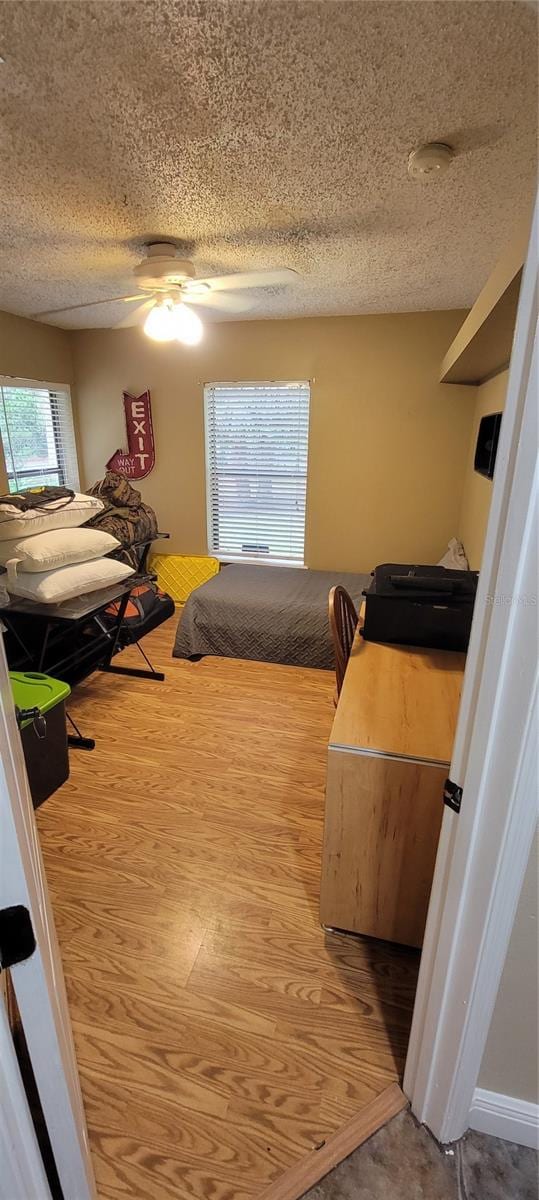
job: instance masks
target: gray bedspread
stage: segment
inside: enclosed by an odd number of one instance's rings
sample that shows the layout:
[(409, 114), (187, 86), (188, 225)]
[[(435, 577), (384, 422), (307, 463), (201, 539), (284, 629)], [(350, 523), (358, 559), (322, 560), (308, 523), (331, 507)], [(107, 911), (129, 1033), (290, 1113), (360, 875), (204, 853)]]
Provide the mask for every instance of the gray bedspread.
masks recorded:
[(188, 599), (179, 622), (173, 655), (182, 658), (204, 655), (222, 656), (333, 670), (334, 660), (328, 620), (328, 596), (330, 588), (339, 582), (345, 587), (359, 608), (363, 588), (369, 586), (370, 575), (278, 567), (232, 564), (223, 568), (218, 575), (195, 590)]

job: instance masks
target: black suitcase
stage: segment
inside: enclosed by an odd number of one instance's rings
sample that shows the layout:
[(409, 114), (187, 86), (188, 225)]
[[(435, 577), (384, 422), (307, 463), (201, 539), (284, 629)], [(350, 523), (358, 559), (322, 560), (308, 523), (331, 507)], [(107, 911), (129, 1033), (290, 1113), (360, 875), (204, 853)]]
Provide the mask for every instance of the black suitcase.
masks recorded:
[(365, 592), (365, 612), (362, 632), (365, 639), (377, 642), (464, 651), (468, 647), (478, 576), (477, 572), (454, 570), (439, 566), (386, 563), (376, 567), (371, 585)]

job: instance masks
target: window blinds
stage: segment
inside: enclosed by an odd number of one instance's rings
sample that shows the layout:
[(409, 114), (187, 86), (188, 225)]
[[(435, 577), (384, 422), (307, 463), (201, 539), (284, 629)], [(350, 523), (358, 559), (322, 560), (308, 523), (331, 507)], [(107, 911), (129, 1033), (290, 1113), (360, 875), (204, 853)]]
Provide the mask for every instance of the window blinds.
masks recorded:
[(295, 383), (229, 383), (205, 385), (205, 396), (209, 551), (221, 557), (303, 563), (307, 470), (310, 389), (308, 382)]
[(23, 380), (0, 377), (0, 431), (10, 492), (41, 485), (63, 485), (78, 491), (79, 485), (78, 468), (69, 389)]

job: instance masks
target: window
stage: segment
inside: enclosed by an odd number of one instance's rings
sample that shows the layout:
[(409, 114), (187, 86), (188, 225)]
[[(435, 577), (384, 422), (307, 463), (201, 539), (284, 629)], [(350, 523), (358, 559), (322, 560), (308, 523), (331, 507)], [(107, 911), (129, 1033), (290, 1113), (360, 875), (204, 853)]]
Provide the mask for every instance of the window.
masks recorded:
[(63, 485), (77, 490), (79, 486), (77, 459), (69, 388), (50, 385), (31, 381), (0, 377), (0, 429), (10, 493), (40, 485)]
[(208, 514), (208, 540), (210, 552), (223, 558), (238, 560), (257, 560), (303, 564), (305, 522), (310, 387), (308, 382), (292, 383), (236, 383), (208, 384), (205, 388)]

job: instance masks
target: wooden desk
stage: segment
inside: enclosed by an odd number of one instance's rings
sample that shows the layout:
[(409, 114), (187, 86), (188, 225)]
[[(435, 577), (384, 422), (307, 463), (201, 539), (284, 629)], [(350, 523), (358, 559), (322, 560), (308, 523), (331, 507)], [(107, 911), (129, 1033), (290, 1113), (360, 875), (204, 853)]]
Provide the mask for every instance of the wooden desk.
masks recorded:
[(465, 658), (463, 654), (365, 642), (357, 632), (334, 720), (329, 743), (320, 913), (324, 925), (419, 947), (422, 942), (443, 809), (443, 787), (451, 757)]

